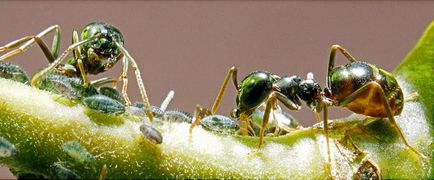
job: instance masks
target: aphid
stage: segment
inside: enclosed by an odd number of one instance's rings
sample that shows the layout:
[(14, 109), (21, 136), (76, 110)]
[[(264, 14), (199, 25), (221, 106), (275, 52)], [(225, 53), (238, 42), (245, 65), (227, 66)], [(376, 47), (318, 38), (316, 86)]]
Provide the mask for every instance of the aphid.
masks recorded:
[[(297, 76), (281, 77), (265, 71), (256, 71), (251, 73), (244, 78), (238, 86), (237, 79), (237, 71), (236, 67), (231, 67), (227, 73), (211, 110), (203, 109), (201, 110), (202, 114), (214, 114), (217, 109), (228, 82), (231, 77), (232, 79), (237, 91), (236, 103), (236, 107), (232, 112), (230, 116), (239, 120), (240, 131), (240, 135), (244, 135), (255, 134), (255, 132), (251, 125), (250, 115), (256, 111), (260, 106), (265, 104), (265, 109), (262, 121), (262, 125), (259, 134), (260, 139), (259, 144), (259, 148), (263, 143), (263, 138), (271, 113), (271, 109), (277, 109), (278, 101), (282, 102), (288, 109), (295, 110), (299, 110), (301, 105), (300, 99), (305, 100), (309, 95), (311, 93), (315, 91), (321, 91), (319, 85), (308, 88), (303, 88), (304, 80)], [(197, 125), (201, 118), (200, 114), (192, 125), (192, 126)], [(278, 125), (283, 123), (277, 123)]]
[[(161, 105), (158, 107), (152, 105), (151, 107), (154, 118), (155, 117), (161, 120), (165, 119), (164, 118), (164, 115), (166, 110), (168, 106), (172, 100), (174, 96), (175, 93), (172, 89), (167, 95), (165, 99), (163, 100)], [(134, 102), (132, 106), (141, 109), (145, 110), (144, 109), (144, 104), (141, 102)]]
[(121, 103), (118, 101), (103, 95), (92, 95), (94, 96), (90, 96), (83, 99), (84, 104), (88, 107), (94, 110), (96, 110), (105, 113), (120, 113), (125, 112), (125, 106)]
[(76, 161), (80, 163), (87, 163), (95, 160), (94, 156), (88, 152), (86, 148), (82, 146), (79, 142), (75, 141), (68, 141), (64, 143), (63, 143), (61, 147), (64, 152), (65, 152)]
[(98, 94), (97, 90), (91, 85), (85, 86), (83, 86), (82, 81), (82, 79), (77, 77), (68, 77), (63, 75), (55, 74), (50, 74), (40, 81), (39, 86), (39, 88), (48, 91), (73, 99), (80, 99), (94, 95)]
[[(81, 34), (81, 41), (77, 31), (74, 30), (72, 38), (73, 44), (68, 47), (62, 54), (58, 55), (60, 44), (60, 27), (55, 25), (48, 28), (36, 35), (27, 36), (9, 43), (4, 46), (0, 47), (0, 51), (10, 51), (0, 57), (0, 61), (26, 51), (33, 45), (37, 43), (49, 61), (49, 66), (36, 73), (31, 80), (31, 86), (37, 86), (47, 73), (53, 72), (64, 75), (78, 77), (82, 78), (84, 86), (88, 86), (89, 82), (87, 76), (89, 74), (97, 74), (106, 71), (112, 67), (121, 59), (123, 64), (122, 72), (120, 76), (123, 82), (122, 93), (127, 105), (131, 104), (127, 95), (127, 85), (128, 81), (127, 77), (128, 65), (130, 63), (134, 70), (139, 88), (145, 107), (148, 118), (152, 121), (153, 119), (149, 101), (144, 84), (140, 75), (140, 71), (135, 61), (124, 47), (123, 35), (117, 28), (109, 24), (98, 22), (87, 24)], [(49, 50), (42, 38), (46, 36), (49, 32), (54, 32), (54, 36), (51, 50)], [(68, 60), (66, 64), (61, 64), (62, 62), (72, 51), (74, 56)]]
[(363, 180), (377, 180), (381, 179), (381, 173), (380, 168), (376, 164), (369, 160), (363, 160), (360, 167), (358, 168), (356, 173), (354, 175), (354, 179)]
[(140, 130), (147, 139), (148, 140), (153, 143), (157, 144), (161, 144), (163, 140), (163, 138), (160, 132), (153, 127), (144, 123), (140, 126)]
[(26, 84), (30, 83), (29, 82), (29, 80), (28, 76), (24, 70), (20, 67), (16, 65), (8, 63), (5, 63), (0, 61), (0, 77), (2, 78), (9, 79), (20, 82)]
[(18, 151), (17, 150), (13, 144), (11, 143), (6, 139), (2, 137), (0, 137), (0, 156), (1, 158), (5, 158), (10, 157), (16, 155)]
[(50, 172), (54, 177), (52, 178), (65, 179), (81, 179), (81, 177), (77, 174), (69, 169), (65, 168), (65, 167), (58, 163), (54, 163), (54, 164), (50, 166)]
[(194, 127), (198, 125), (202, 125), (205, 129), (215, 132), (226, 134), (232, 134), (240, 129), (238, 122), (228, 117), (222, 115), (218, 115), (206, 108), (202, 108), (200, 105), (196, 105), (196, 109), (195, 109), (193, 117), (194, 121), (192, 122), (189, 130), (190, 134), (191, 134)]
[[(161, 110), (160, 107), (159, 107), (152, 105), (151, 106), (152, 112), (154, 117), (159, 119), (163, 119), (162, 118), (164, 114), (164, 111)], [(144, 112), (144, 107), (143, 103), (139, 102), (134, 102), (136, 103), (133, 103), (131, 107), (134, 107), (139, 109)]]
[[(328, 76), (326, 80), (326, 85), (324, 92), (314, 91), (306, 97), (310, 108), (317, 112), (323, 111), (324, 128), (326, 137), (328, 157), (329, 165), (331, 161), (330, 155), (328, 121), (328, 115), (327, 106), (342, 106), (356, 113), (374, 117), (383, 118), (387, 117), (398, 133), (401, 139), (408, 148), (426, 160), (428, 158), (410, 145), (404, 136), (396, 122), (394, 116), (399, 115), (403, 108), (404, 102), (403, 93), (395, 78), (388, 72), (369, 63), (358, 61), (347, 51), (339, 45), (333, 45), (331, 49), (328, 68)], [(336, 51), (339, 51), (351, 62), (343, 66), (334, 67)], [(316, 86), (317, 84), (312, 78), (304, 85), (307, 87)]]
[(233, 120), (234, 119), (225, 116), (219, 115), (211, 115), (204, 117), (201, 121), (202, 128), (203, 127), (211, 131), (216, 132), (223, 134), (235, 134), (240, 128), (237, 121)]
[[(163, 138), (160, 132), (151, 125), (146, 122), (145, 122), (140, 126), (140, 130), (147, 140), (153, 143), (157, 144), (161, 144), (163, 140)], [(164, 118), (165, 111), (172, 100), (174, 96), (174, 92), (175, 91), (171, 90), (163, 101), (160, 107), (159, 108), (152, 105), (153, 109), (154, 116), (161, 120)], [(134, 106), (141, 109), (143, 108), (143, 104), (139, 103), (134, 103)], [(162, 121), (153, 121), (154, 124)]]
[(125, 104), (125, 101), (121, 93), (117, 90), (113, 88), (109, 87), (100, 87), (102, 88), (98, 88), (100, 89), (98, 90), (101, 95), (104, 95), (117, 101), (123, 104)]
[(174, 110), (172, 110), (164, 112), (163, 119), (163, 120), (171, 122), (179, 122), (179, 123), (183, 122), (190, 123), (192, 122), (192, 118), (191, 114), (190, 114), (186, 112)]

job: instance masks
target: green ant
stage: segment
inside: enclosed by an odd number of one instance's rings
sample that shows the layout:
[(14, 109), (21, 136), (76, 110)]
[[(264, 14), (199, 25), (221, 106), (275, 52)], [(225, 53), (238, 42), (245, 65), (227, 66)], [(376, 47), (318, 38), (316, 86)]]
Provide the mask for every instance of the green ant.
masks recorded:
[[(98, 22), (87, 24), (81, 34), (81, 41), (77, 31), (73, 30), (72, 40), (73, 44), (68, 47), (62, 54), (58, 55), (60, 44), (60, 26), (54, 25), (44, 30), (36, 35), (26, 36), (0, 47), (0, 52), (10, 50), (9, 52), (0, 56), (0, 61), (11, 57), (15, 55), (27, 51), (34, 43), (38, 44), (50, 63), (49, 66), (36, 73), (30, 81), (32, 86), (38, 86), (40, 82), (46, 75), (54, 70), (56, 73), (68, 76), (78, 77), (82, 78), (83, 84), (86, 88), (90, 83), (87, 77), (88, 74), (98, 74), (106, 71), (112, 67), (121, 59), (123, 64), (122, 72), (119, 78), (123, 81), (122, 92), (127, 106), (131, 104), (127, 94), (127, 86), (128, 82), (127, 75), (128, 67), (130, 62), (133, 68), (144, 104), (148, 118), (152, 121), (153, 117), (151, 110), (149, 101), (144, 84), (140, 75), (140, 71), (135, 61), (129, 53), (123, 46), (123, 36), (117, 28), (109, 24)], [(50, 50), (42, 39), (50, 32), (54, 32), (54, 36), (51, 49)], [(66, 64), (61, 64), (62, 62), (72, 51), (74, 56), (68, 60)], [(96, 83), (106, 82), (108, 78), (104, 78), (95, 82)]]
[[(259, 131), (259, 139), (260, 137), (259, 148), (263, 143), (263, 139), (269, 120), (272, 108), (274, 110), (279, 108), (277, 100), (283, 103), (288, 109), (295, 110), (299, 110), (301, 105), (300, 98), (305, 101), (309, 100), (310, 96), (313, 92), (318, 91), (319, 87), (315, 81), (314, 86), (307, 86), (306, 83), (311, 81), (303, 81), (299, 76), (281, 77), (265, 71), (255, 71), (246, 76), (238, 86), (237, 77), (237, 67), (231, 67), (227, 72), (211, 110), (198, 107), (196, 108), (199, 114), (190, 129), (194, 128), (201, 120), (202, 116), (207, 115), (214, 115), (217, 110), (228, 83), (231, 78), (237, 91), (236, 103), (237, 105), (235, 109), (231, 112), (231, 117), (238, 119), (240, 134), (244, 136), (249, 135), (256, 135), (255, 131), (252, 126), (251, 115), (257, 111), (265, 102), (265, 109), (262, 120), (262, 125)], [(278, 122), (276, 128), (285, 129), (290, 129), (281, 125), (284, 124), (283, 123)]]

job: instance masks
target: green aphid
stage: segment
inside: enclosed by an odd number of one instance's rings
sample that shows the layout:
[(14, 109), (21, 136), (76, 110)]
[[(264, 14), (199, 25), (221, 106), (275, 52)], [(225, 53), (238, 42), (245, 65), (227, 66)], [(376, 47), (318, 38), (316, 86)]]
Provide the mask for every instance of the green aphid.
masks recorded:
[(17, 154), (17, 150), (13, 144), (11, 143), (6, 139), (2, 137), (0, 137), (0, 158), (5, 158), (13, 156)]
[(77, 174), (71, 170), (66, 168), (60, 164), (58, 163), (53, 163), (55, 164), (51, 165), (49, 170), (52, 176), (51, 178), (60, 179), (81, 179), (81, 177)]
[(204, 128), (211, 131), (220, 133), (225, 134), (235, 134), (240, 128), (237, 122), (237, 121), (234, 120), (228, 117), (220, 115), (210, 115), (203, 118), (200, 123)]
[(99, 88), (99, 93), (102, 95), (104, 95), (108, 97), (118, 101), (123, 104), (125, 104), (125, 101), (122, 95), (119, 91), (114, 88), (108, 87), (103, 87)]
[(8, 63), (0, 62), (0, 77), (2, 78), (9, 79), (26, 84), (29, 84), (29, 78), (25, 71), (20, 67), (16, 65)]
[(166, 121), (175, 122), (183, 122), (192, 123), (192, 115), (186, 112), (173, 110), (168, 111), (164, 112), (164, 118), (162, 118)]
[(68, 77), (63, 75), (51, 74), (50, 74), (40, 82), (39, 87), (41, 89), (49, 91), (69, 98), (74, 99), (80, 99), (94, 95), (98, 94), (97, 90), (91, 85), (89, 85), (85, 87), (82, 82), (82, 79), (77, 77)]
[[(151, 109), (153, 116), (157, 118), (162, 119), (164, 114), (164, 111), (159, 108), (159, 107), (151, 105)], [(135, 102), (131, 105), (133, 106), (141, 109), (141, 110), (145, 111), (143, 102)]]
[(108, 114), (115, 113), (121, 113), (125, 112), (125, 106), (121, 103), (109, 97), (102, 95), (92, 95), (94, 96), (87, 97), (83, 99), (84, 104), (91, 109), (105, 113), (110, 113)]
[(86, 163), (91, 162), (95, 160), (94, 156), (88, 152), (86, 148), (82, 146), (79, 142), (75, 141), (70, 141), (63, 143), (61, 147), (64, 152), (65, 152), (76, 161), (80, 163)]

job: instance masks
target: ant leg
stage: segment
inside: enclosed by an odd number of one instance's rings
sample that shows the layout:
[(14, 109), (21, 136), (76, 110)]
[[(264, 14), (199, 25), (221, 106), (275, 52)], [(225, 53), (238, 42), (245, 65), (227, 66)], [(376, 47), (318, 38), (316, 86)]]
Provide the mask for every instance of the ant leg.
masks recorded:
[(114, 85), (117, 81), (118, 80), (111, 77), (106, 77), (104, 78), (98, 79), (90, 82), (90, 84), (96, 88), (100, 88), (102, 86), (106, 84), (113, 83)]
[(428, 158), (423, 154), (418, 151), (413, 147), (412, 147), (406, 139), (395, 120), (386, 96), (383, 89), (382, 89), (381, 85), (376, 82), (369, 82), (341, 101), (339, 103), (340, 106), (344, 106), (352, 101), (361, 93), (372, 86), (376, 88), (380, 89), (381, 97), (390, 122), (397, 131), (401, 139), (406, 146), (412, 151), (421, 157), (426, 160), (428, 160)]
[[(86, 87), (90, 84), (89, 83), (86, 72), (84, 68), (83, 62), (81, 58), (81, 47), (77, 47), (77, 48), (73, 50), (73, 54), (75, 58), (77, 61), (78, 69), (79, 67), (80, 72), (83, 82), (84, 87)], [(79, 38), (78, 34), (76, 30), (73, 31), (72, 40), (73, 44), (79, 42)]]
[(167, 94), (166, 98), (163, 101), (160, 107), (160, 108), (163, 112), (165, 111), (172, 100), (174, 96), (175, 92), (172, 90)]
[(129, 63), (126, 57), (124, 56), (122, 59), (122, 71), (120, 76), (119, 79), (122, 79), (122, 94), (125, 100), (126, 104), (127, 105), (131, 105), (131, 101), (130, 101), (127, 93), (128, 81), (127, 75)]
[(249, 115), (244, 112), (241, 112), (239, 118), (238, 118), (240, 129), (239, 133), (241, 136), (245, 136), (249, 135), (249, 130), (254, 136), (256, 135), (254, 130), (253, 129), (250, 124), (250, 119)]
[(260, 140), (259, 145), (259, 149), (263, 143), (263, 139), (265, 131), (266, 126), (267, 127), (271, 110), (272, 107), (276, 106), (277, 102), (276, 103), (276, 99), (283, 103), (288, 109), (295, 110), (299, 110), (300, 108), (300, 106), (296, 103), (287, 98), (286, 96), (279, 92), (275, 91), (269, 96), (269, 98), (267, 101), (267, 103), (263, 117), (262, 124), (262, 126), (259, 133)]
[(329, 131), (328, 124), (328, 110), (327, 106), (325, 106), (323, 112), (323, 122), (326, 139), (327, 153), (327, 159), (326, 172), (330, 175), (328, 176), (332, 177), (331, 168), (332, 170), (331, 163), (330, 145)]
[(262, 121), (262, 125), (260, 130), (259, 133), (259, 143), (258, 148), (260, 148), (264, 142), (263, 138), (264, 136), (266, 126), (267, 127), (269, 120), (270, 113), (272, 108), (276, 103), (276, 96), (274, 93), (270, 95), (267, 101), (267, 103), (263, 117)]
[(329, 58), (328, 68), (326, 82), (326, 87), (330, 88), (329, 83), (330, 73), (331, 71), (334, 67), (336, 52), (337, 51), (339, 50), (350, 62), (355, 62), (356, 60), (349, 52), (339, 45), (332, 45), (331, 48)]
[[(215, 114), (221, 101), (223, 95), (226, 88), (228, 82), (231, 77), (236, 88), (238, 91), (237, 73), (237, 69), (234, 65), (233, 67), (231, 67), (227, 73), (221, 86), (217, 96), (214, 102), (210, 112), (206, 112), (208, 116), (210, 114)], [(201, 119), (205, 112), (202, 112), (206, 110), (197, 106), (195, 112), (198, 113), (199, 113), (196, 119), (192, 124), (190, 128), (190, 133), (192, 129), (199, 124)], [(206, 111), (209, 111), (207, 108)]]
[(294, 102), (286, 97), (285, 95), (279, 92), (275, 91), (273, 92), (273, 96), (274, 96), (281, 102), (286, 106), (284, 107), (286, 107), (291, 110), (300, 110), (301, 106), (300, 106), (301, 104), (296, 103), (298, 102)]
[(231, 67), (227, 73), (221, 86), (218, 94), (215, 100), (211, 109), (211, 113), (214, 114), (217, 112), (218, 107), (220, 103), (225, 90), (228, 82), (231, 77), (232, 77), (233, 82), (238, 92), (237, 72), (237, 68), (234, 66), (232, 67)]
[(317, 120), (317, 123), (321, 122), (321, 120), (320, 113), (318, 112), (314, 112), (315, 119)]
[(209, 110), (205, 108), (202, 108), (198, 103), (195, 108), (194, 116), (193, 119), (195, 119), (192, 123), (189, 130), (189, 133), (192, 134), (192, 131), (194, 127), (198, 125), (203, 117), (210, 114)]
[(53, 62), (49, 64), (49, 66), (36, 73), (33, 77), (31, 81), (31, 84), (32, 86), (36, 86), (41, 79), (51, 70), (59, 65), (65, 58), (68, 54), (76, 48), (96, 38), (98, 38), (101, 36), (99, 35), (95, 35), (85, 40), (75, 43), (71, 45), (58, 57)]
[[(9, 43), (4, 46), (0, 47), (0, 52), (3, 51), (9, 50), (16, 47), (20, 46), (18, 49), (13, 50), (1, 56), (0, 57), (0, 61), (6, 59), (15, 55), (26, 51), (36, 42), (39, 46), (47, 58), (50, 63), (51, 63), (57, 58), (58, 52), (60, 45), (60, 27), (57, 25), (53, 25), (46, 29), (41, 32), (35, 36), (34, 35), (30, 36), (27, 36)], [(42, 37), (53, 31), (55, 31), (52, 44), (52, 47), (51, 52), (48, 48), (47, 45), (43, 42)], [(21, 46), (19, 45), (23, 44), (23, 42), (25, 44)]]
[(122, 45), (117, 42), (115, 42), (117, 46), (128, 60), (130, 62), (133, 69), (135, 73), (136, 78), (142, 98), (144, 102), (145, 109), (148, 117), (151, 122), (153, 121), (153, 117), (151, 105), (150, 105), (149, 101), (143, 81), (141, 77), (140, 71), (135, 61), (129, 53)]
[(421, 153), (409, 144), (395, 120), (389, 104), (383, 89), (382, 90), (381, 85), (375, 82), (374, 81), (374, 85), (381, 89), (381, 95), (384, 105), (385, 108), (388, 115), (389, 120), (393, 126), (394, 126), (398, 133), (401, 139), (408, 148), (421, 157), (425, 160), (430, 160), (425, 155)]

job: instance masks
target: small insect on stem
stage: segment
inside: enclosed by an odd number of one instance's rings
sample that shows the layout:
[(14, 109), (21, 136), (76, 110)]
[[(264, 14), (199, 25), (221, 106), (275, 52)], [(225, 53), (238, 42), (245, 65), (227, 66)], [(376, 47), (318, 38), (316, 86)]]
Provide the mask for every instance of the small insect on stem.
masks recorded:
[(363, 160), (360, 166), (354, 175), (354, 179), (362, 180), (366, 179), (377, 180), (382, 179), (381, 176), (381, 172), (379, 167), (373, 162), (369, 160)]
[[(275, 112), (279, 108), (278, 103), (279, 101), (286, 107), (291, 110), (299, 110), (301, 105), (300, 97), (303, 101), (311, 94), (320, 91), (319, 86), (315, 85), (304, 88), (302, 85), (304, 80), (297, 76), (290, 76), (280, 77), (267, 71), (255, 71), (247, 75), (238, 85), (237, 78), (237, 67), (231, 67), (228, 71), (224, 79), (219, 92), (210, 111), (206, 109), (197, 108), (199, 113), (196, 119), (192, 124), (191, 129), (195, 126), (199, 124), (203, 116), (212, 115), (216, 112), (220, 102), (228, 83), (231, 78), (237, 92), (236, 103), (236, 108), (231, 112), (231, 117), (238, 120), (240, 131), (240, 135), (256, 135), (257, 133), (254, 126), (252, 126), (251, 115), (260, 109), (258, 108), (265, 106), (265, 109), (262, 118), (262, 124), (259, 131), (259, 148), (264, 142), (263, 138), (269, 122), (270, 117), (276, 117)], [(289, 129), (277, 117), (276, 124), (278, 129)]]
[(63, 151), (65, 152), (72, 158), (76, 161), (83, 164), (84, 163), (86, 163), (91, 162), (95, 160), (94, 156), (88, 152), (86, 148), (82, 146), (79, 142), (75, 141), (70, 141), (63, 143), (62, 146), (61, 145)]
[(0, 157), (5, 158), (15, 156), (18, 152), (14, 145), (11, 143), (6, 139), (2, 137), (0, 137)]
[(83, 102), (89, 107), (94, 110), (96, 110), (105, 113), (120, 113), (125, 112), (125, 106), (121, 103), (118, 101), (103, 95), (92, 95), (94, 96), (87, 97), (83, 99)]
[[(36, 43), (42, 51), (50, 64), (49, 66), (36, 73), (31, 80), (31, 85), (39, 87), (41, 82), (47, 74), (55, 73), (71, 77), (78, 77), (82, 79), (83, 87), (87, 87), (91, 85), (87, 76), (90, 74), (98, 74), (111, 69), (121, 58), (123, 65), (122, 71), (120, 76), (123, 82), (122, 95), (126, 105), (131, 105), (127, 93), (127, 77), (128, 65), (132, 66), (136, 77), (148, 117), (152, 122), (153, 116), (151, 112), (149, 100), (147, 96), (145, 87), (142, 80), (138, 66), (133, 58), (124, 47), (124, 41), (123, 36), (117, 28), (109, 24), (100, 22), (95, 22), (87, 25), (82, 31), (80, 35), (74, 30), (72, 36), (72, 43), (64, 52), (59, 55), (60, 39), (60, 26), (56, 25), (50, 27), (35, 35), (26, 36), (0, 47), (0, 52), (5, 51), (10, 51), (0, 56), (0, 61), (14, 56), (20, 53), (27, 51), (30, 47)], [(51, 51), (43, 40), (45, 36), (54, 31), (54, 36)], [(70, 53), (74, 55), (67, 60), (66, 64), (61, 63), (67, 58)]]
[(64, 166), (59, 163), (53, 163), (55, 164), (51, 165), (49, 170), (53, 177), (51, 178), (66, 179), (81, 179), (81, 178), (78, 174), (73, 171), (69, 169), (64, 167)]
[(145, 124), (143, 124), (140, 126), (140, 130), (147, 139), (148, 140), (153, 143), (157, 144), (161, 144), (163, 140), (163, 138), (160, 132), (153, 127), (149, 125)]
[(29, 78), (25, 71), (20, 67), (16, 65), (8, 63), (5, 63), (0, 61), (0, 77), (2, 78), (9, 79), (26, 84), (29, 84)]
[[(347, 51), (339, 45), (333, 45), (331, 48), (326, 82), (326, 86), (323, 92), (315, 94), (307, 105), (315, 112), (324, 111), (323, 121), (327, 144), (328, 163), (331, 166), (328, 123), (328, 106), (342, 106), (356, 113), (379, 118), (388, 118), (390, 122), (395, 129), (403, 143), (412, 151), (423, 159), (429, 161), (427, 157), (410, 145), (395, 120), (394, 116), (400, 115), (404, 106), (404, 102), (403, 93), (398, 83), (392, 74), (371, 64), (365, 62), (359, 61)], [(338, 50), (351, 62), (342, 66), (335, 67), (335, 55)]]

